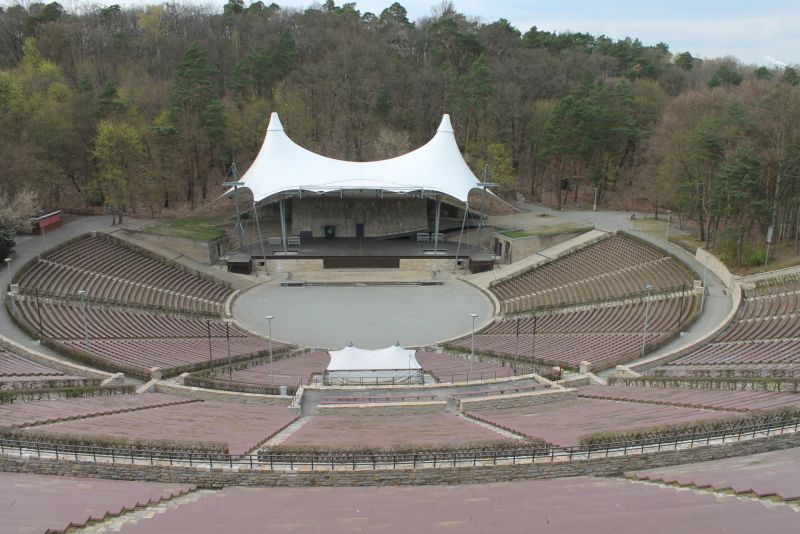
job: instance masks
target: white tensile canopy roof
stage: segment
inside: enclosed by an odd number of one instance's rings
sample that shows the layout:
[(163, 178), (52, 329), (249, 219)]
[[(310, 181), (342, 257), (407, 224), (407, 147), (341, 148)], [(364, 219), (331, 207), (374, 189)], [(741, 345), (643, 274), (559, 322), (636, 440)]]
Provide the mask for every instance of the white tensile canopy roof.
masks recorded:
[(349, 346), (341, 350), (329, 352), (331, 359), (327, 371), (360, 371), (422, 369), (415, 357), (416, 351), (407, 349), (395, 345), (384, 349), (370, 350)]
[(241, 179), (243, 186), (250, 189), (256, 202), (281, 193), (304, 191), (312, 191), (317, 193), (336, 192), (347, 190), (377, 190), (401, 193), (427, 191), (445, 194), (463, 202), (467, 201), (470, 190), (479, 186), (479, 182), (464, 160), (457, 146), (449, 116), (444, 114), (437, 132), (431, 140), (421, 147), (408, 153), (391, 159), (367, 162), (345, 161), (326, 157), (310, 151), (296, 144), (286, 134), (276, 112), (272, 112), (265, 140), (255, 160)]

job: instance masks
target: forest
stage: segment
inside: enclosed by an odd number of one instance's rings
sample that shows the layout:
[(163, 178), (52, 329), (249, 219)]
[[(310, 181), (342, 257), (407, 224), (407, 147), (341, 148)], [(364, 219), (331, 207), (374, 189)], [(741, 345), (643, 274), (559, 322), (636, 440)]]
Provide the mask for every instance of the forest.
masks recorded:
[(444, 1), (426, 17), (412, 22), (401, 3), (393, 3), (378, 13), (361, 12), (355, 2), (338, 5), (332, 0), (304, 10), (230, 0), (221, 11), (178, 2), (135, 8), (89, 6), (69, 13), (58, 2), (9, 5), (0, 11), (0, 196), (8, 201), (34, 194), (41, 209), (111, 210), (150, 217), (194, 214), (219, 195), (232, 163), (245, 172), (262, 143), (270, 112), (278, 111), (289, 135), (302, 146), (331, 157), (361, 161), (396, 156), (429, 140), (444, 113), (450, 113), (461, 149), (476, 175), (501, 184), (497, 194), (558, 208), (591, 207), (594, 188), (599, 189), (600, 207), (660, 212), (668, 209), (702, 241), (737, 265), (763, 261), (763, 250), (770, 227), (776, 244), (797, 248), (800, 235), (800, 74), (794, 67), (770, 68), (747, 65), (732, 57), (700, 59), (662, 43), (645, 44), (636, 39), (515, 28), (505, 19), (478, 21)]

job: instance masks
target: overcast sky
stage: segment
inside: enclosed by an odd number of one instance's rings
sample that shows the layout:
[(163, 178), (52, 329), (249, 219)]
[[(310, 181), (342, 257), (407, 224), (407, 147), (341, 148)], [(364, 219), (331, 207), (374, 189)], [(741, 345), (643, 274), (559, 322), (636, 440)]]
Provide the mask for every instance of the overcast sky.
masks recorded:
[[(698, 57), (716, 57), (732, 55), (747, 63), (763, 65), (800, 64), (800, 3), (795, 0), (584, 0), (457, 0), (453, 3), (458, 11), (488, 23), (504, 17), (523, 33), (535, 24), (540, 30), (586, 32), (596, 35), (604, 34), (613, 38), (636, 37), (646, 44), (667, 43), (673, 53), (687, 51)], [(430, 0), (406, 0), (399, 2), (407, 9), (412, 20), (427, 16), (439, 2)], [(363, 0), (356, 3), (362, 13), (368, 11), (378, 14), (394, 0)], [(275, 0), (282, 7), (309, 7), (316, 2), (306, 0)], [(90, 3), (132, 5), (155, 3), (138, 0), (106, 0)], [(227, 0), (180, 0), (220, 8)], [(61, 3), (68, 8), (84, 3), (79, 0), (67, 0)], [(0, 0), (0, 5), (7, 4), (10, 0)], [(336, 0), (338, 6), (346, 0)], [(262, 0), (268, 5), (272, 0)]]

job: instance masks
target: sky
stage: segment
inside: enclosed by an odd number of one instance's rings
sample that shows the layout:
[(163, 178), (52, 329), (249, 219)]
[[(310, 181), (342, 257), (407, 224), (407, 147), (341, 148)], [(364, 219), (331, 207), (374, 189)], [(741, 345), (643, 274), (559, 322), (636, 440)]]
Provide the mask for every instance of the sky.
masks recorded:
[[(488, 23), (504, 17), (523, 33), (535, 25), (539, 30), (583, 32), (615, 38), (636, 37), (649, 46), (664, 41), (673, 53), (688, 51), (695, 57), (709, 58), (733, 55), (745, 63), (771, 66), (800, 65), (800, 3), (795, 0), (569, 0), (453, 0), (456, 10), (468, 16), (477, 18)], [(400, 0), (412, 21), (427, 16), (440, 2), (436, 0)], [(362, 13), (368, 11), (378, 14), (395, 0), (357, 0), (357, 7)], [(307, 8), (315, 3), (311, 0), (263, 0), (266, 5), (273, 1), (282, 7)], [(141, 5), (160, 1), (124, 0), (103, 0), (101, 4)], [(178, 0), (220, 8), (227, 0)], [(68, 0), (62, 4), (69, 8), (83, 0)], [(336, 0), (338, 6), (347, 0)]]

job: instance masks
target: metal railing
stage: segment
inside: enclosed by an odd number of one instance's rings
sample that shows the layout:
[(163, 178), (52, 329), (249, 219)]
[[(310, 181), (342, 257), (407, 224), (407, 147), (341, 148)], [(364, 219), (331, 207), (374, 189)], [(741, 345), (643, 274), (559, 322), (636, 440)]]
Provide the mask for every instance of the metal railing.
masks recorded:
[(170, 466), (288, 471), (305, 470), (354, 470), (453, 467), (542, 463), (559, 463), (602, 458), (620, 457), (722, 444), (797, 432), (800, 427), (800, 419), (743, 427), (733, 430), (692, 434), (590, 446), (562, 447), (539, 447), (493, 450), (472, 450), (432, 452), (386, 453), (322, 453), (272, 454), (266, 453), (243, 455), (195, 452), (138, 450), (76, 445), (63, 445), (11, 439), (0, 440), (0, 454), (58, 460), (88, 461), (131, 465)]

